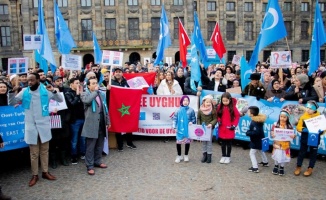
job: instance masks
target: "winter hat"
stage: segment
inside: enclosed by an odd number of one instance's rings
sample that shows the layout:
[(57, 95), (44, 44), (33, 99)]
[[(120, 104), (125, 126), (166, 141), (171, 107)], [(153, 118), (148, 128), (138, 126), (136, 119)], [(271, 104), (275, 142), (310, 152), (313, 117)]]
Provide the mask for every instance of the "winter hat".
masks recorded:
[(309, 81), (309, 79), (307, 75), (305, 74), (300, 74), (296, 76), (297, 78), (300, 82), (300, 87), (304, 87)]
[(181, 97), (180, 102), (180, 106), (184, 107), (183, 102), (184, 99), (187, 98), (190, 104), (190, 98), (186, 95), (185, 95)]
[(274, 90), (273, 86), (275, 82), (278, 82), (279, 84), (279, 81), (275, 79), (273, 81), (272, 79), (271, 85)]
[(309, 108), (314, 111), (317, 111), (318, 107), (319, 107), (317, 103), (315, 101), (311, 100), (307, 102), (306, 107)]
[(209, 99), (213, 100), (213, 99), (212, 95), (207, 95), (203, 97), (202, 101), (207, 100), (205, 99)]
[(251, 74), (249, 79), (254, 80), (260, 80), (261, 75), (259, 74), (261, 73), (253, 73)]
[(9, 80), (11, 81), (18, 76), (15, 74), (14, 74), (10, 76)]

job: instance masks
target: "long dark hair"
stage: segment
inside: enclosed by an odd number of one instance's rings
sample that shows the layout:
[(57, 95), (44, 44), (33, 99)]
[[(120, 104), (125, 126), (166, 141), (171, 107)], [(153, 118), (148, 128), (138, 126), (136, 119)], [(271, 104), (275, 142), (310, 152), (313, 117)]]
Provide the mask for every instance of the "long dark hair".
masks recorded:
[(289, 112), (285, 110), (281, 110), (280, 114), (279, 113), (279, 118), (277, 122), (276, 127), (280, 127), (280, 115), (283, 114), (283, 113), (287, 116), (287, 120), (286, 123), (287, 129), (293, 129), (293, 127), (290, 122), (290, 116)]
[(231, 119), (232, 122), (235, 119), (234, 110), (233, 100), (231, 94), (228, 92), (226, 92), (222, 94), (219, 107), (217, 114), (218, 118), (221, 118), (223, 114), (224, 105), (223, 104), (223, 98), (227, 98), (229, 101), (229, 105), (227, 105), (228, 108), (230, 113)]

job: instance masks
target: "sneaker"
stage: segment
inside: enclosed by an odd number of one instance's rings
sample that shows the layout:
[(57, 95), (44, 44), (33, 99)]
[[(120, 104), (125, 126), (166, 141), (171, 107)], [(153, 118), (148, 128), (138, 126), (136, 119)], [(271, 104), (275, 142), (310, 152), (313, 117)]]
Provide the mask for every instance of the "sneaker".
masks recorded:
[(250, 172), (259, 173), (259, 170), (260, 169), (251, 167), (247, 170)]
[(226, 163), (225, 162), (226, 157), (222, 157), (220, 160), (220, 163), (222, 164)]
[(258, 163), (264, 167), (269, 167), (269, 163), (268, 162), (266, 163), (262, 162)]
[(231, 160), (230, 157), (225, 157), (224, 162), (224, 164), (229, 164)]
[(184, 160), (185, 162), (189, 162), (189, 158), (188, 155), (184, 155)]
[(130, 145), (127, 144), (126, 146), (131, 149), (132, 149), (136, 150), (137, 148), (134, 144), (130, 144)]
[(78, 164), (78, 162), (77, 158), (72, 158), (71, 161), (73, 165)]
[(280, 166), (276, 165), (275, 165), (273, 169), (272, 174), (277, 175), (279, 174), (279, 168), (278, 167)]
[(181, 163), (179, 162), (183, 160), (183, 157), (181, 156), (177, 156), (175, 162), (177, 163)]
[(284, 167), (280, 167), (279, 174), (281, 176), (283, 176), (285, 174), (284, 169)]
[(123, 148), (118, 148), (118, 152), (123, 152)]
[(85, 155), (83, 155), (81, 156), (80, 157), (81, 160), (85, 160)]

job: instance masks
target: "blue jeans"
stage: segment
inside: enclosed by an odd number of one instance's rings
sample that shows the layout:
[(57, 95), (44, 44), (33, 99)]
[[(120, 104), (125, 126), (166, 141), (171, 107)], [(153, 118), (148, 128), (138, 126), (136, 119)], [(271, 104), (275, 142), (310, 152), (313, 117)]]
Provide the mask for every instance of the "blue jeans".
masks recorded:
[(71, 131), (72, 135), (71, 142), (71, 155), (73, 156), (77, 156), (77, 152), (78, 138), (79, 140), (79, 150), (81, 155), (85, 155), (86, 149), (86, 138), (81, 136), (81, 133), (84, 123), (85, 120), (83, 119), (77, 119), (74, 123), (70, 124)]

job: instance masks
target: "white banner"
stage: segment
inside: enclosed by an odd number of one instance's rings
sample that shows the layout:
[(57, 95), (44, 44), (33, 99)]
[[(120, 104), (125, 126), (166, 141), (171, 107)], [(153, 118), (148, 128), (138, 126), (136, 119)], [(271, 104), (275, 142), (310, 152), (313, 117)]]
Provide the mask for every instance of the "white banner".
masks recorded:
[(49, 105), (49, 112), (58, 111), (67, 109), (67, 105), (64, 97), (63, 92), (61, 92), (59, 93), (63, 100), (62, 102), (58, 102), (52, 99), (50, 100)]
[(121, 52), (113, 51), (109, 51), (103, 50), (102, 57), (102, 63), (100, 64), (104, 65), (119, 66), (123, 66), (123, 53)]
[(285, 129), (275, 128), (274, 131), (275, 138), (274, 136), (273, 140), (280, 141), (291, 141), (294, 139), (290, 137), (294, 135), (294, 130), (292, 129)]
[(211, 141), (212, 135), (212, 128), (204, 127), (201, 125), (195, 125), (193, 124), (188, 126), (188, 134), (190, 139), (192, 139), (202, 141)]
[(287, 67), (287, 68), (291, 67), (292, 63), (291, 58), (291, 51), (280, 51), (276, 52), (271, 52), (270, 62), (270, 66), (275, 68), (276, 67)]
[(43, 37), (43, 35), (34, 35), (24, 34), (23, 36), (23, 40), (24, 50), (39, 50), (41, 48)]
[(11, 74), (16, 74), (27, 73), (28, 69), (28, 63), (29, 59), (26, 57), (24, 58), (9, 58), (8, 61), (8, 74), (13, 75)]
[(62, 67), (67, 70), (81, 70), (82, 62), (82, 57), (78, 55), (67, 54), (63, 54), (62, 57)]
[(325, 115), (320, 115), (316, 117), (315, 117), (305, 120), (304, 121), (310, 133), (318, 133), (320, 129), (322, 131), (326, 130), (326, 120)]
[[(136, 135), (155, 136), (175, 136), (175, 131), (172, 127), (172, 118), (175, 112), (180, 106), (180, 100), (182, 96), (152, 95), (142, 95), (141, 104), (140, 114), (139, 127), (138, 132), (132, 133)], [(196, 114), (198, 110), (198, 97), (194, 96), (188, 95), (190, 99), (190, 107), (194, 109)]]

